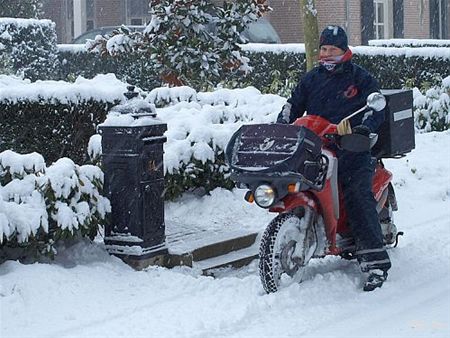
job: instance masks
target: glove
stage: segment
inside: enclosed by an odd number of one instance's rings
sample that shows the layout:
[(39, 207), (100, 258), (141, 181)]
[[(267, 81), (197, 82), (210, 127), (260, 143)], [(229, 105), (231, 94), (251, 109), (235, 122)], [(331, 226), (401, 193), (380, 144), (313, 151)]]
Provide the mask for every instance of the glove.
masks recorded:
[(351, 134), (352, 132), (350, 121), (347, 119), (343, 120), (337, 125), (337, 133), (342, 136), (347, 134)]
[(367, 126), (363, 125), (359, 125), (352, 128), (352, 132), (355, 134), (359, 134), (368, 137), (370, 136), (371, 131)]

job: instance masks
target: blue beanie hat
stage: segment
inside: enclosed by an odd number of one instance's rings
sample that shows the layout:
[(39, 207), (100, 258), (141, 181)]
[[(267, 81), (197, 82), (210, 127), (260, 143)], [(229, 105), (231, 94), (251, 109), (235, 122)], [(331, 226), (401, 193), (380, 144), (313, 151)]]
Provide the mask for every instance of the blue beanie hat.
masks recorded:
[(348, 39), (346, 33), (342, 27), (338, 26), (329, 26), (325, 28), (321, 34), (320, 39), (320, 43), (319, 48), (323, 45), (332, 45), (337, 47), (343, 50), (343, 51), (347, 51), (348, 49)]

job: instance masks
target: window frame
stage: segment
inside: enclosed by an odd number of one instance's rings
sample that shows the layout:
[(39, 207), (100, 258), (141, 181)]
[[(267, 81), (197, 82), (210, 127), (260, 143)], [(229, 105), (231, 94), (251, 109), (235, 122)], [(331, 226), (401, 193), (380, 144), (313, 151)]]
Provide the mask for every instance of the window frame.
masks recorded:
[[(393, 38), (394, 29), (393, 28), (393, 0), (373, 0), (374, 6), (374, 39), (386, 39)], [(378, 4), (383, 4), (383, 21), (380, 23), (378, 9)], [(380, 36), (379, 31), (379, 26), (383, 26), (383, 36)]]

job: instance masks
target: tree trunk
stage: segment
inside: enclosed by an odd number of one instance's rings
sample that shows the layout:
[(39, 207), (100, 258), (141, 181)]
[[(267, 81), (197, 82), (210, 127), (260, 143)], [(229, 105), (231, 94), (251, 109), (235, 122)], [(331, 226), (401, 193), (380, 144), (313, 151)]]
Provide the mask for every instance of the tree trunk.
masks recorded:
[(317, 11), (315, 5), (315, 0), (300, 0), (302, 12), (304, 27), (305, 48), (306, 52), (307, 66), (307, 71), (311, 70), (318, 62), (319, 48), (319, 35), (317, 15)]

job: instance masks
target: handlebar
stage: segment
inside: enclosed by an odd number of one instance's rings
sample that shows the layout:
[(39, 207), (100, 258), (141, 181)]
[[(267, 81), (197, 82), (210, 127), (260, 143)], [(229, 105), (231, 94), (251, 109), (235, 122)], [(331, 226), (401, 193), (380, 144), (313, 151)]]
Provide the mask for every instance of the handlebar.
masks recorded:
[(369, 151), (376, 143), (378, 138), (378, 134), (372, 133), (368, 136), (360, 134), (349, 134), (345, 135), (331, 134), (325, 134), (324, 137), (329, 143), (334, 144), (338, 146), (338, 148), (352, 152), (362, 152)]

